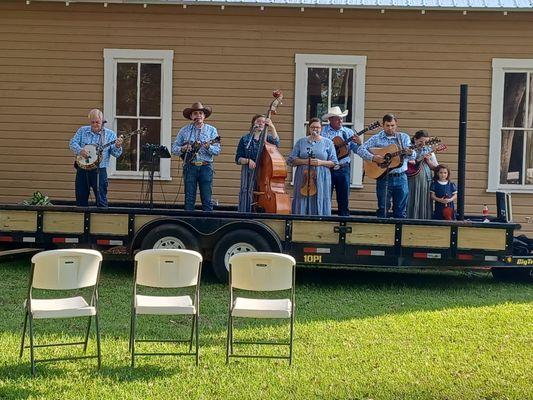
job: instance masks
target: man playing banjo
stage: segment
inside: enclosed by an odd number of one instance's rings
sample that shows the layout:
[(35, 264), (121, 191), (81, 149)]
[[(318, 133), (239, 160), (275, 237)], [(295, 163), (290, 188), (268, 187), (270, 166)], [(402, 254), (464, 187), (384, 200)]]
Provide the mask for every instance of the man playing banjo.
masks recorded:
[[(97, 109), (92, 109), (88, 115), (90, 125), (80, 127), (70, 141), (69, 147), (75, 154), (80, 162), (78, 162), (75, 185), (76, 203), (77, 206), (87, 207), (91, 187), (96, 200), (97, 207), (108, 207), (107, 194), (108, 183), (107, 174), (107, 168), (109, 164), (110, 156), (119, 157), (122, 153), (123, 137), (117, 137), (115, 132), (110, 129), (104, 128), (103, 113)], [(113, 145), (109, 145), (102, 150), (101, 158), (98, 163), (98, 148), (115, 141)], [(90, 149), (96, 149), (96, 151)]]

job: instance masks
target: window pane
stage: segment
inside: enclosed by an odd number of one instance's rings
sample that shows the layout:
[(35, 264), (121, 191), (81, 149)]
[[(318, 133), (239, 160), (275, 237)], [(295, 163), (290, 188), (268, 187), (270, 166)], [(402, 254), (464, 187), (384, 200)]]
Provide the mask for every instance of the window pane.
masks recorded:
[[(145, 144), (150, 144), (158, 146), (160, 145), (160, 139), (161, 121), (158, 119), (141, 119), (141, 126), (147, 129), (147, 133), (140, 137), (141, 143), (141, 149)], [(151, 163), (151, 157), (152, 152), (143, 151), (141, 159), (141, 169), (149, 170)], [(155, 171), (159, 171), (159, 164), (158, 161), (155, 165)]]
[(347, 109), (351, 112), (344, 118), (346, 122), (352, 122), (352, 116), (351, 114), (353, 98), (352, 94), (353, 84), (353, 69), (348, 69), (332, 68), (331, 107), (339, 106), (343, 112)]
[(323, 114), (327, 113), (328, 107), (328, 80), (329, 68), (308, 68), (307, 97), (306, 120), (308, 121), (310, 118), (317, 117), (321, 118)]
[(525, 184), (529, 185), (533, 185), (533, 131), (529, 131), (525, 133), (526, 141), (526, 152), (525, 159), (526, 175)]
[(161, 64), (141, 64), (140, 95), (140, 116), (151, 116), (160, 117), (161, 92)]
[(127, 116), (137, 116), (137, 76), (138, 70), (137, 63), (117, 63), (117, 78), (116, 101), (116, 115)]
[[(123, 154), (117, 160), (116, 166), (118, 171), (137, 171), (137, 157), (138, 135), (134, 135), (125, 141), (123, 147)], [(123, 119), (117, 119), (117, 133), (118, 135), (131, 132), (137, 129), (137, 119)]]
[(511, 130), (503, 130), (502, 133), (500, 183), (503, 184), (522, 184), (523, 148), (524, 132)]
[(504, 87), (503, 116), (503, 127), (525, 127), (525, 106), (526, 83), (527, 73), (505, 73)]

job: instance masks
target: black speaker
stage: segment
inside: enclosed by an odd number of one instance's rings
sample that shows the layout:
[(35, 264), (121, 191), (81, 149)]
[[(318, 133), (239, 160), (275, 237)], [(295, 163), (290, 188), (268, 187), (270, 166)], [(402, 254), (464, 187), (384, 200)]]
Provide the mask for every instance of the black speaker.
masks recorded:
[(501, 192), (496, 192), (497, 222), (508, 222), (512, 221), (512, 211), (511, 196), (509, 193)]

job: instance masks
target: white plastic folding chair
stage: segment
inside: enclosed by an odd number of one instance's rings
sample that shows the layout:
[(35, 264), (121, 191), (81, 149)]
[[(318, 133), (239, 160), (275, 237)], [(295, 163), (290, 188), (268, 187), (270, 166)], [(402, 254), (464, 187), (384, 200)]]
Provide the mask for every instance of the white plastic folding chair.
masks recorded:
[[(194, 355), (198, 366), (199, 358), (199, 293), (202, 259), (202, 255), (196, 251), (177, 249), (153, 249), (141, 251), (135, 255), (135, 271), (132, 301), (130, 339), (131, 367), (135, 367), (135, 356), (160, 355)], [(191, 315), (191, 334), (189, 339), (136, 339), (137, 315)], [(151, 352), (136, 352), (135, 346), (137, 342), (160, 342), (189, 343), (189, 352), (161, 352), (157, 353)], [(166, 289), (175, 289), (195, 287), (193, 299), (190, 295), (167, 296), (142, 295), (138, 293), (138, 286)], [(195, 344), (195, 351), (192, 353), (193, 337)]]
[[(100, 252), (87, 249), (60, 249), (40, 252), (32, 257), (32, 264), (27, 298), (25, 302), (25, 316), (19, 357), (22, 357), (25, 348), (30, 348), (31, 373), (35, 375), (36, 363), (88, 358), (98, 358), (98, 369), (101, 365), (101, 351), (98, 312), (98, 286), (102, 257)], [(38, 345), (34, 343), (34, 320), (56, 318), (72, 318), (75, 317), (89, 317), (84, 342), (51, 343)], [(35, 348), (42, 347), (77, 345), (83, 345), (83, 353), (86, 354), (91, 324), (93, 316), (95, 320), (97, 355), (89, 355), (42, 359), (35, 359)], [(34, 298), (34, 289), (47, 290), (77, 291), (75, 296), (58, 298)], [(92, 287), (92, 293), (89, 299), (83, 296), (80, 289)], [(25, 346), (26, 326), (29, 325), (29, 346)]]
[[(292, 364), (295, 303), (295, 259), (290, 255), (266, 252), (249, 252), (234, 254), (229, 260), (230, 294), (226, 351), (226, 364), (230, 357), (277, 358), (286, 359)], [(270, 341), (235, 341), (233, 337), (234, 324), (234, 318), (263, 318), (290, 319), (290, 337), (289, 342)], [(234, 344), (283, 345), (289, 345), (289, 355), (260, 355), (238, 354), (234, 353)], [(290, 298), (258, 298), (234, 297), (234, 289), (252, 292), (290, 291)]]

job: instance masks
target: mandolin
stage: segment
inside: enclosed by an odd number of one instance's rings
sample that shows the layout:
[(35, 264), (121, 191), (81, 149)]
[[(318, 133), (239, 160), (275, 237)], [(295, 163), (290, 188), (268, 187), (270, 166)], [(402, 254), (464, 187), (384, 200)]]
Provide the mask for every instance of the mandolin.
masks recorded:
[(216, 143), (220, 143), (221, 139), (219, 135), (213, 139), (206, 142), (202, 142), (196, 141), (192, 143), (190, 143), (191, 145), (191, 149), (181, 154), (180, 156), (185, 164), (192, 162), (201, 148), (202, 146), (207, 144), (210, 145)]
[(339, 160), (349, 155), (350, 151), (349, 144), (350, 142), (354, 141), (354, 138), (363, 134), (368, 131), (373, 130), (381, 126), (380, 122), (376, 120), (369, 125), (365, 128), (360, 131), (356, 132), (352, 137), (345, 140), (339, 136), (333, 137), (333, 141), (336, 152), (337, 158)]
[[(85, 157), (77, 155), (75, 159), (74, 166), (75, 168), (79, 168), (85, 170), (92, 170), (97, 168), (102, 158), (103, 151), (108, 147), (116, 143), (116, 139), (104, 145), (94, 144), (88, 144), (83, 147), (87, 152), (89, 156)], [(146, 128), (142, 128), (131, 132), (119, 135), (125, 140), (137, 134), (143, 135), (147, 132)]]
[[(393, 169), (398, 167), (403, 163), (402, 157), (407, 154), (408, 150), (416, 150), (421, 148), (424, 146), (417, 146), (413, 145), (406, 148), (400, 149), (396, 144), (392, 144), (382, 148), (372, 148), (368, 150), (373, 154), (380, 155), (384, 158), (383, 162), (379, 163), (369, 160), (364, 160), (364, 167), (365, 175), (371, 177), (369, 178), (377, 179), (386, 174), (389, 169)], [(438, 137), (433, 137), (426, 142), (425, 146), (430, 146), (442, 142)]]

